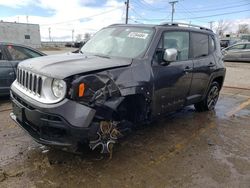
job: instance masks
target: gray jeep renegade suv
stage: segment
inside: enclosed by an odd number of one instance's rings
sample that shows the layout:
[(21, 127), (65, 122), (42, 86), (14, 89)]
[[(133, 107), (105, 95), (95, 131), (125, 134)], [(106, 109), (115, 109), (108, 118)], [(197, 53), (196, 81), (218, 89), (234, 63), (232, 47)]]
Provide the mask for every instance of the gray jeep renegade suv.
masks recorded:
[(219, 92), (222, 87), (225, 75), (225, 68), (223, 62), (218, 38), (211, 30), (198, 26), (175, 23), (168, 23), (160, 25), (112, 25), (101, 30), (81, 48), (78, 54), (70, 54), (47, 56), (23, 61), (18, 65), (17, 78), (11, 87), (11, 96), (13, 104), (13, 111), (10, 115), (13, 120), (24, 129), (38, 142), (45, 145), (58, 147), (67, 150), (76, 150), (82, 143), (87, 143), (91, 149), (100, 148), (102, 153), (108, 153), (119, 138), (136, 125), (151, 121), (160, 116), (179, 109), (185, 106), (194, 104), (197, 111), (213, 110), (219, 97)]

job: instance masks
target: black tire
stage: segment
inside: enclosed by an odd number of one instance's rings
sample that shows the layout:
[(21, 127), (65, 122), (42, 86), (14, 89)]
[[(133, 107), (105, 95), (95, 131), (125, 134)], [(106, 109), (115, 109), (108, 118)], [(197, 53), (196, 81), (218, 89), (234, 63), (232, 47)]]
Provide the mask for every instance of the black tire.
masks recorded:
[(219, 97), (220, 88), (220, 84), (219, 86), (218, 82), (213, 82), (210, 86), (210, 87), (205, 98), (205, 99), (198, 103), (194, 104), (195, 109), (199, 112), (208, 111), (214, 110), (214, 109)]

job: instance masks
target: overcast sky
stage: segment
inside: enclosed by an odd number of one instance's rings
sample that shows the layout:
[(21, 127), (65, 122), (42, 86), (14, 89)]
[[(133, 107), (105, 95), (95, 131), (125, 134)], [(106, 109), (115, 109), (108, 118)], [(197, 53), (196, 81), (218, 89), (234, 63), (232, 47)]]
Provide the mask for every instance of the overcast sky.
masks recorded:
[[(25, 22), (40, 24), (41, 36), (43, 41), (48, 40), (49, 36), (48, 31), (49, 27), (51, 30), (51, 36), (54, 41), (60, 41), (71, 40), (72, 34), (72, 30), (74, 30), (74, 36), (88, 32), (93, 33), (101, 28), (114, 23), (125, 23), (125, 7), (124, 0), (0, 0), (0, 20), (14, 22), (13, 21), (27, 23)], [(178, 22), (184, 22), (206, 26), (209, 26), (208, 21), (215, 21), (214, 26), (216, 28), (216, 21), (223, 20), (232, 24), (230, 28), (233, 32), (237, 30), (237, 25), (245, 23), (250, 25), (250, 0), (225, 0), (221, 1), (217, 0), (208, 0), (204, 1), (200, 0), (180, 0), (176, 5), (174, 20)], [(150, 23), (157, 24), (171, 20), (171, 7), (168, 0), (130, 0), (129, 23)]]

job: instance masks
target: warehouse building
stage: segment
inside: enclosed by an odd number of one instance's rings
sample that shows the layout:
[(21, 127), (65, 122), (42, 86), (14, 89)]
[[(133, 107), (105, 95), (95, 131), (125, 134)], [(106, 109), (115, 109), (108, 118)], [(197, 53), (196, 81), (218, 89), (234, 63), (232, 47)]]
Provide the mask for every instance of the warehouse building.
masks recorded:
[(17, 22), (6, 22), (0, 21), (0, 42), (6, 42), (19, 44), (23, 44), (34, 48), (38, 48), (41, 47), (41, 42), (40, 29), (39, 24), (15, 23)]

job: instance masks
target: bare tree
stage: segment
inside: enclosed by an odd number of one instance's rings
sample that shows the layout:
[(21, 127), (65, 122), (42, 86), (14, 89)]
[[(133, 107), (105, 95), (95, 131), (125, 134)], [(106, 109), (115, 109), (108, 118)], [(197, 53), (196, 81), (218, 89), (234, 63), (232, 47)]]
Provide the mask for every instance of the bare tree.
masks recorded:
[(248, 24), (239, 24), (239, 25), (238, 29), (237, 34), (246, 34), (250, 33), (249, 26)]
[(77, 42), (82, 41), (82, 34), (77, 34), (76, 39), (76, 41), (79, 41)]
[(222, 37), (223, 35), (224, 37), (225, 32), (228, 31), (229, 27), (230, 29), (230, 23), (223, 20), (219, 20), (218, 23), (218, 24), (215, 31), (216, 33), (217, 34)]

